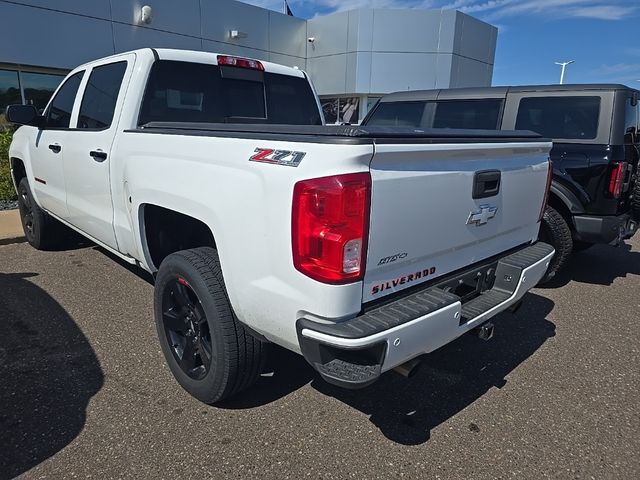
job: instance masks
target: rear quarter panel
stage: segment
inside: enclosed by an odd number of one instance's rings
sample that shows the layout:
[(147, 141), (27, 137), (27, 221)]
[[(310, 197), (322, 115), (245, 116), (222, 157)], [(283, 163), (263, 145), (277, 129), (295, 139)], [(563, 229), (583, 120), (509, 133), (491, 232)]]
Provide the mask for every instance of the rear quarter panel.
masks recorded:
[[(239, 319), (275, 342), (294, 350), (299, 350), (294, 322), (303, 315), (313, 318), (337, 319), (355, 315), (361, 308), (362, 282), (341, 286), (326, 285), (307, 278), (294, 268), (291, 247), (291, 219), (293, 186), (299, 180), (344, 173), (368, 171), (373, 149), (372, 145), (344, 145), (181, 135), (125, 132), (120, 137), (115, 155), (114, 178), (123, 197), (117, 201), (125, 206), (127, 221), (120, 224), (117, 229), (119, 245), (130, 237), (136, 240), (129, 253), (153, 271), (156, 267), (144, 256), (143, 237), (140, 226), (140, 208), (146, 204), (158, 205), (199, 219), (210, 227), (214, 235), (230, 301)], [(248, 161), (257, 147), (301, 151), (307, 153), (298, 167), (285, 166)]]

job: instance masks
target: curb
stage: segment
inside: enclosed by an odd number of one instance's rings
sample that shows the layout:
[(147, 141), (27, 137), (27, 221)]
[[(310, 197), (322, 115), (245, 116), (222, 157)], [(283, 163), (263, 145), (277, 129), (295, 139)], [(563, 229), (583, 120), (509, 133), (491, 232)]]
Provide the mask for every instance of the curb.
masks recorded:
[(0, 245), (19, 243), (26, 241), (20, 219), (18, 209), (8, 210), (0, 211)]
[(23, 234), (23, 236), (12, 237), (4, 238), (0, 238), (0, 246), (8, 245), (13, 244), (26, 242), (26, 239)]

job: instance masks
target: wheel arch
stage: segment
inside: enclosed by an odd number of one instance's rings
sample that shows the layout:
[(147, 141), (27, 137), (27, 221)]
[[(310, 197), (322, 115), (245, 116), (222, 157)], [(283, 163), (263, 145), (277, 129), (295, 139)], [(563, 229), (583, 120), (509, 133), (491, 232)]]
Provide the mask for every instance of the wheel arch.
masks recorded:
[(218, 245), (213, 230), (209, 224), (196, 216), (154, 203), (143, 203), (139, 205), (138, 216), (141, 247), (147, 265), (152, 272), (157, 272), (163, 259), (172, 253), (182, 250), (206, 246), (217, 249)]
[(23, 178), (27, 177), (26, 167), (24, 162), (21, 158), (15, 157), (10, 157), (9, 161), (10, 163), (11, 175), (15, 190), (17, 191), (19, 183)]
[(565, 186), (559, 182), (553, 181), (551, 187), (549, 194), (548, 205), (554, 208), (565, 220), (573, 232), (575, 229), (575, 225), (572, 216), (582, 214), (585, 212), (583, 204), (575, 194)]

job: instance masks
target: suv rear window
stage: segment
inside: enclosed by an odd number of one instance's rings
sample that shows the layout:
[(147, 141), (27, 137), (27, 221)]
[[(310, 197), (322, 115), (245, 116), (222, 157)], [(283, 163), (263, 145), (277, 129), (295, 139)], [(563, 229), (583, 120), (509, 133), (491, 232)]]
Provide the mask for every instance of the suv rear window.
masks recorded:
[(494, 130), (498, 128), (498, 123), (503, 101), (500, 99), (487, 99), (485, 100), (450, 100), (438, 101), (434, 118), (433, 127), (438, 128), (473, 129), (483, 129)]
[(150, 73), (139, 117), (139, 126), (153, 121), (170, 122), (223, 123), (264, 123), (275, 124), (320, 125), (321, 119), (315, 97), (307, 80), (303, 78), (235, 67), (162, 60), (154, 63)]
[(515, 128), (519, 130), (530, 130), (552, 139), (595, 139), (597, 135), (601, 98), (597, 96), (583, 96), (557, 97), (530, 97), (521, 99), (519, 106)]

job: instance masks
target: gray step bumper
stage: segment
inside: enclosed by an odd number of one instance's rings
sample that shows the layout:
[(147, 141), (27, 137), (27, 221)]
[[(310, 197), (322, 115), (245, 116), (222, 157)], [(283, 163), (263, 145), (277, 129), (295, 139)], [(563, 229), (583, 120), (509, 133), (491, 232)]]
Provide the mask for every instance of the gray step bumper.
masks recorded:
[(447, 279), (448, 284), (494, 267), (495, 281), (492, 288), (465, 302), (458, 296), (445, 290), (444, 282), (431, 285), (366, 312), (350, 320), (331, 324), (320, 323), (306, 318), (299, 319), (297, 323), (298, 338), (303, 355), (325, 380), (344, 387), (356, 388), (365, 386), (376, 380), (380, 374), (424, 353), (428, 353), (448, 343), (519, 301), (526, 292), (538, 283), (545, 273), (554, 252), (552, 247), (542, 242), (538, 242), (494, 261), (490, 268), (486, 264), (463, 271)]

